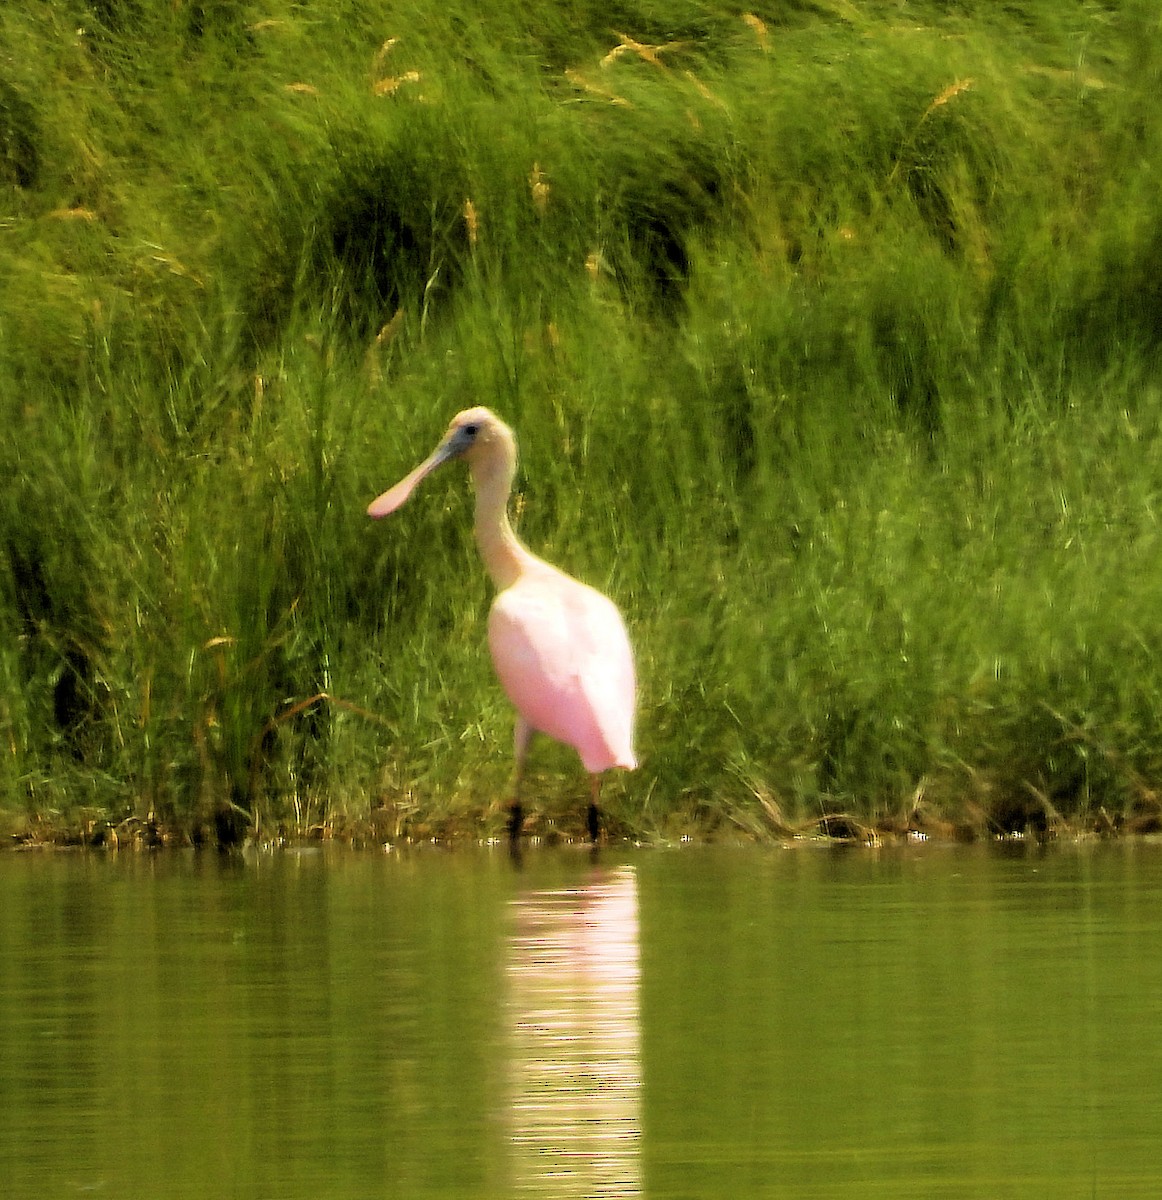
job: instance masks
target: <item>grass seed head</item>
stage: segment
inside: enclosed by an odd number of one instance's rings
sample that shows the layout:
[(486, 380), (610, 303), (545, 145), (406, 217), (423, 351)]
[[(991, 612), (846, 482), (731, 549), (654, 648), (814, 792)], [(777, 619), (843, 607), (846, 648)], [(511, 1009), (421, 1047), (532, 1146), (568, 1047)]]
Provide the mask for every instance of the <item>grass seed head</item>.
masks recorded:
[(388, 76), (373, 82), (372, 91), (376, 96), (393, 95), (405, 84), (416, 83), (421, 79), (420, 71), (410, 70), (399, 76)]
[(465, 200), (463, 208), (463, 215), (467, 231), (470, 247), (475, 248), (478, 238), (479, 221), (476, 207), (470, 198)]
[(538, 163), (534, 162), (529, 178), (530, 191), (533, 205), (539, 215), (543, 216), (546, 212), (550, 190), (550, 186), (545, 180), (544, 174)]

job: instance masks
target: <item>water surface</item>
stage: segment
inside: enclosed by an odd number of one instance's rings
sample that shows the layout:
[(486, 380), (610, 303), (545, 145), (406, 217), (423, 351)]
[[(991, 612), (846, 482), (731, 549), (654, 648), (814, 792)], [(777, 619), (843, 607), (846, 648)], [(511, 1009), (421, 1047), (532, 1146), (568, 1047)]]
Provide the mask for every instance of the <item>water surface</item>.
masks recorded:
[(529, 852), (518, 870), (504, 852), (331, 853), (106, 855), (0, 854), (0, 1195), (17, 1200), (69, 1196), (323, 1200), (364, 1197), (1122, 1197), (1162, 1195), (1162, 847), (1140, 844), (1059, 847), (740, 850)]

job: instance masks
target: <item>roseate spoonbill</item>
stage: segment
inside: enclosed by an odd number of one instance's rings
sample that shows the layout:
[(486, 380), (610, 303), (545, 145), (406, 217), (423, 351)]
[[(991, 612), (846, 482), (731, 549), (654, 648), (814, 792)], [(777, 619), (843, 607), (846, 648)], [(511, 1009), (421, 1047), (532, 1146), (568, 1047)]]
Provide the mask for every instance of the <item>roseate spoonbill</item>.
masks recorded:
[(591, 778), (592, 796), (587, 813), (587, 830), (595, 843), (601, 830), (598, 803), (600, 773), (613, 767), (636, 768), (633, 742), (635, 675), (632, 651), (621, 614), (610, 599), (531, 553), (514, 533), (506, 510), (518, 459), (514, 432), (486, 407), (459, 412), (431, 456), (368, 506), (368, 515), (377, 519), (398, 510), (422, 479), (450, 458), (466, 459), (476, 495), (475, 534), (480, 554), (497, 590), (488, 620), (488, 640), (496, 672), (516, 711), (514, 797), (510, 807), (509, 834), (516, 839), (524, 823), (519, 789), (532, 733), (541, 732), (576, 749)]

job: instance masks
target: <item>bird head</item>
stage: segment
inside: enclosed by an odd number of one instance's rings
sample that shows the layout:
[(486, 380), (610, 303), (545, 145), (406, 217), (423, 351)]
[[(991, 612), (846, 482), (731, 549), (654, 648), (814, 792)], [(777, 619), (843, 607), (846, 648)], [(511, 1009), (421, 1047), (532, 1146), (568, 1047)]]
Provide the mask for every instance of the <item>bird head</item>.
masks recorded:
[(445, 435), (431, 455), (405, 477), (369, 505), (367, 512), (373, 518), (385, 517), (403, 505), (423, 478), (449, 459), (465, 458), (478, 488), (484, 480), (494, 478), (498, 472), (508, 475), (502, 482), (510, 484), (516, 461), (516, 445), (513, 431), (490, 410), (483, 406), (461, 411), (453, 418)]

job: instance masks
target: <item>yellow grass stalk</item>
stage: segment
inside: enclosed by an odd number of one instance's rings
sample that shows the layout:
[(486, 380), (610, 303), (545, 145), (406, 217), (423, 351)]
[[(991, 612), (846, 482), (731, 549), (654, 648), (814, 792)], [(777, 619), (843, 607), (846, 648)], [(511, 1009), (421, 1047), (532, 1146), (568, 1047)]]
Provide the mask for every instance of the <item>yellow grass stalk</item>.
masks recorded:
[(468, 235), (470, 247), (475, 248), (478, 237), (479, 220), (476, 208), (471, 198), (465, 200), (463, 208), (463, 215)]
[(566, 68), (564, 72), (566, 79), (578, 89), (606, 100), (611, 104), (628, 107), (632, 107), (629, 101), (608, 89), (590, 81), (580, 72), (572, 68)]
[(600, 62), (604, 68), (627, 52), (635, 54), (643, 60), (662, 69), (666, 69), (660, 57), (661, 52), (682, 47), (687, 43), (676, 41), (658, 45), (642, 43), (619, 31), (613, 30), (614, 35), (620, 39), (620, 44), (614, 47)]
[(538, 163), (534, 162), (529, 178), (530, 191), (533, 205), (539, 215), (543, 216), (547, 208), (550, 186), (545, 180), (544, 174)]
[(768, 49), (768, 31), (766, 23), (754, 13), (747, 12), (742, 14), (742, 20), (752, 29), (761, 48), (765, 53)]
[(940, 92), (929, 105), (920, 119), (920, 123), (927, 119), (936, 109), (946, 104), (958, 95), (970, 89), (974, 84), (974, 78), (966, 77), (955, 81)]
[(419, 82), (421, 75), (417, 70), (409, 70), (401, 75), (385, 77), (374, 82), (372, 86), (372, 91), (376, 96), (393, 95), (404, 84)]

